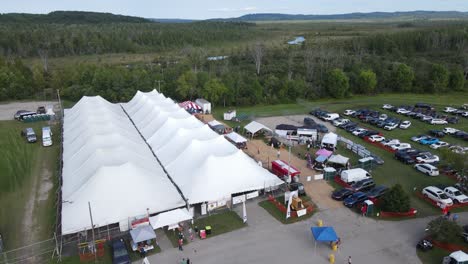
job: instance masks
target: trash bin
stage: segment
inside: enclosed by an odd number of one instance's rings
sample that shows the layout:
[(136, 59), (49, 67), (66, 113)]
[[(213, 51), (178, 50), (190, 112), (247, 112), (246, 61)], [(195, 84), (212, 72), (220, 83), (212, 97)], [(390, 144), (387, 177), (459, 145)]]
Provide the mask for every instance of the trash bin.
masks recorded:
[(334, 262), (335, 264), (335, 258), (334, 254), (330, 254), (329, 257), (329, 263), (333, 264)]
[(207, 226), (205, 227), (206, 233), (207, 235), (211, 235), (211, 226)]
[(337, 247), (337, 243), (333, 242), (332, 245), (332, 249), (333, 251), (337, 251), (338, 245)]
[(317, 226), (320, 227), (324, 226), (323, 225), (323, 223), (321, 219), (320, 218), (317, 222)]

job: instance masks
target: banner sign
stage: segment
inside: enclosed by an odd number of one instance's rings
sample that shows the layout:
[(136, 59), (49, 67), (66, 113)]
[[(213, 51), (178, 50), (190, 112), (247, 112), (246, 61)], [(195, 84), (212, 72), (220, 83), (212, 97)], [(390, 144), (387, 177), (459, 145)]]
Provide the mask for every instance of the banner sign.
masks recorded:
[(259, 192), (257, 191), (253, 191), (255, 192), (247, 193), (246, 195), (246, 199), (251, 199), (259, 196)]
[(240, 195), (238, 196), (232, 197), (232, 204), (238, 204), (244, 202), (246, 200), (246, 196), (244, 195)]

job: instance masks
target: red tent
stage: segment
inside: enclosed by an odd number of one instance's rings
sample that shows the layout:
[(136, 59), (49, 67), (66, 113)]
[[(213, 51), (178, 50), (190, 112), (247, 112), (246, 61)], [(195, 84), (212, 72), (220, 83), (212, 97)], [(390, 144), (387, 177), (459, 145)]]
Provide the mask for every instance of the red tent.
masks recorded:
[(198, 105), (195, 103), (191, 101), (185, 101), (181, 103), (179, 103), (179, 106), (187, 110), (190, 109), (201, 110), (202, 108)]

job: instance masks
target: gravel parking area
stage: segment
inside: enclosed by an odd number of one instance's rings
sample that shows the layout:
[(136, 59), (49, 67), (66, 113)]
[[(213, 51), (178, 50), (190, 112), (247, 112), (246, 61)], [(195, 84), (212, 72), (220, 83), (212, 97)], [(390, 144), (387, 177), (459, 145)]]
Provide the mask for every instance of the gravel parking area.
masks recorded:
[[(3, 104), (0, 104), (0, 120), (13, 120), (13, 117), (15, 113), (19, 110), (23, 110), (36, 111), (39, 106), (53, 105), (57, 104), (57, 102), (49, 101), (35, 101), (31, 102), (15, 102)], [(54, 112), (56, 108), (56, 106), (55, 105), (54, 108)]]

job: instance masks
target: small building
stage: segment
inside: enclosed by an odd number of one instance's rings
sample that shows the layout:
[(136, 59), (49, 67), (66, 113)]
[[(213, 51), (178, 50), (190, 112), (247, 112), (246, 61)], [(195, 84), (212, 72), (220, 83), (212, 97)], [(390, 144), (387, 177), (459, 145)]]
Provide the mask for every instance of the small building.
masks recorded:
[(236, 110), (229, 110), (228, 112), (224, 113), (224, 120), (229, 120), (229, 121), (235, 118), (236, 118)]
[(198, 99), (196, 99), (195, 103), (202, 108), (202, 112), (205, 114), (210, 114), (211, 112), (211, 103), (204, 99), (200, 98)]

